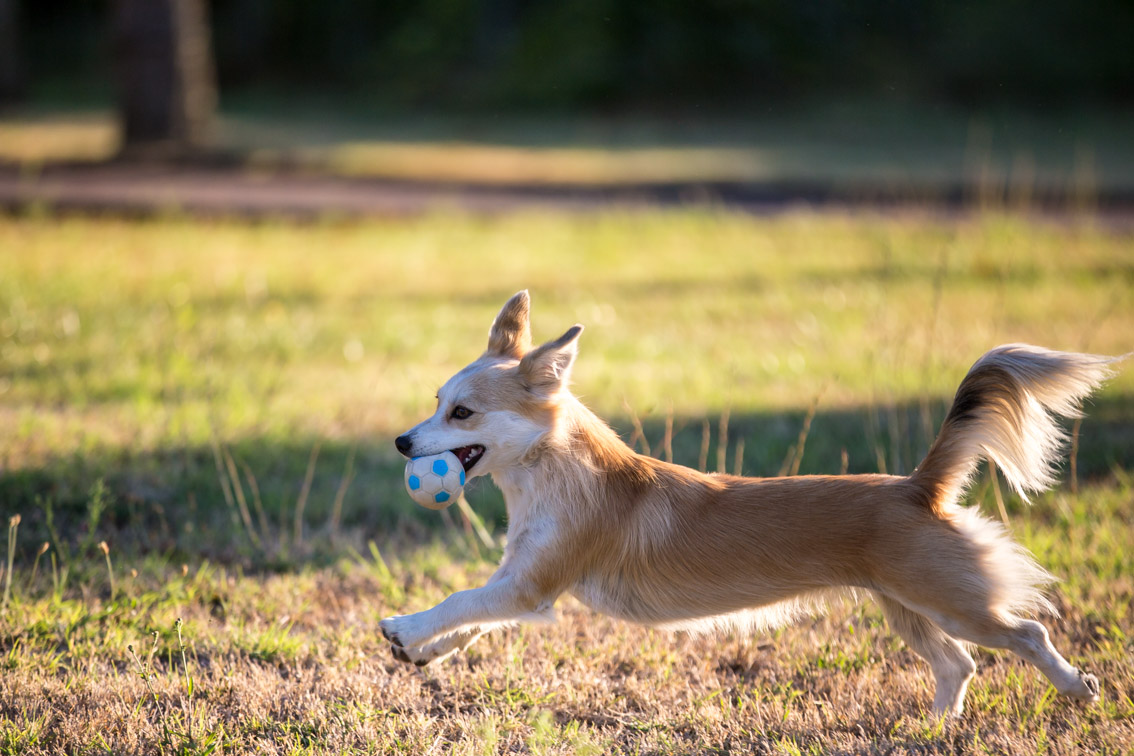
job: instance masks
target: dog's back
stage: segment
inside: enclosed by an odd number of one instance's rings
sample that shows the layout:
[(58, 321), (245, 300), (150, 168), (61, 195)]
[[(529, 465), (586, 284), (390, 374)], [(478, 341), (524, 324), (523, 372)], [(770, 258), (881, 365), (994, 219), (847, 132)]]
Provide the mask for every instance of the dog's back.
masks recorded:
[(1057, 352), (1018, 344), (990, 350), (970, 370), (924, 462), (911, 476), (865, 475), (757, 479), (705, 474), (635, 454), (622, 443), (612, 444), (608, 427), (570, 397), (560, 406), (560, 421), (573, 429), (565, 448), (546, 450), (558, 459), (557, 481), (573, 480), (561, 507), (572, 512), (564, 527), (577, 529), (576, 536), (563, 540), (571, 550), (572, 590), (585, 603), (609, 614), (664, 628), (709, 629), (725, 626), (767, 626), (792, 619), (836, 592), (864, 588), (876, 596), (898, 631), (933, 664), (939, 679), (938, 710), (959, 713), (973, 661), (954, 637), (984, 645), (1010, 648), (1039, 666), (1064, 694), (1094, 699), (1098, 682), (1072, 668), (1051, 646), (1044, 627), (1021, 616), (1054, 609), (1043, 593), (1053, 578), (995, 522), (957, 503), (982, 456), (1000, 465), (1011, 485), (1022, 493), (1039, 491), (1053, 483), (1052, 468), (1063, 438), (1056, 415), (1077, 415), (1080, 401), (1108, 375), (1112, 358)]
[[(875, 589), (894, 583), (904, 591), (947, 592), (1001, 613), (1051, 608), (1042, 591), (1052, 579), (993, 522), (955, 505), (982, 455), (995, 459), (1014, 488), (1022, 492), (1040, 490), (1051, 483), (1051, 468), (1063, 436), (1052, 414), (1075, 415), (1081, 399), (1108, 375), (1111, 358), (1056, 352), (1018, 344), (991, 350), (970, 369), (924, 463), (911, 475), (802, 476), (764, 479), (705, 474), (637, 455), (624, 446), (617, 455), (587, 409), (573, 402), (569, 411), (583, 416), (563, 419), (578, 429), (571, 443), (571, 463), (595, 465), (601, 474), (587, 478), (587, 497), (594, 520), (585, 540), (594, 544), (592, 571), (609, 577), (626, 606), (596, 591), (592, 581), (584, 599), (636, 621), (668, 625), (782, 601), (800, 593), (841, 587)], [(602, 459), (589, 459), (586, 450), (602, 448)], [(573, 522), (587, 523), (587, 513), (580, 512)], [(627, 479), (651, 483), (634, 487)]]

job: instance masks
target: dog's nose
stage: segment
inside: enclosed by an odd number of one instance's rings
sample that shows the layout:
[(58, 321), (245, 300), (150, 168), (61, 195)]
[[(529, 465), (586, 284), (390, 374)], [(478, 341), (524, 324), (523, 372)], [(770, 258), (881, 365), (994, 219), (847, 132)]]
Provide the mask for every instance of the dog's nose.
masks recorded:
[(395, 438), (395, 445), (400, 454), (406, 456), (410, 456), (410, 453), (413, 447), (412, 439), (407, 435), (403, 435)]

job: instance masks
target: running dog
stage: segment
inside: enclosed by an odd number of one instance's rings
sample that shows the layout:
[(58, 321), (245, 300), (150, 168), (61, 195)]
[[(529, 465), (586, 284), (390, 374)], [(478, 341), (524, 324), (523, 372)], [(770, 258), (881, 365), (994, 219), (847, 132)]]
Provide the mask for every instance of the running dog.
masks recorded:
[(1051, 644), (1046, 627), (1028, 616), (1055, 611), (1042, 590), (1054, 580), (998, 523), (959, 503), (981, 458), (994, 462), (1021, 497), (1050, 488), (1064, 435), (1056, 421), (1059, 416), (1079, 416), (1079, 403), (1108, 376), (1118, 358), (1061, 352), (1019, 344), (997, 347), (978, 359), (962, 382), (938, 435), (920, 466), (909, 477), (879, 474), (753, 478), (703, 473), (636, 453), (568, 390), (582, 327), (576, 324), (557, 339), (532, 349), (529, 320), (530, 300), (526, 290), (510, 298), (491, 325), (486, 353), (452, 377), (439, 391), (436, 413), (395, 440), (398, 451), (407, 457), (454, 451), (470, 477), (491, 475), (505, 497), (509, 521), (503, 562), (483, 587), (457, 592), (427, 611), (384, 619), (379, 624), (397, 659), (421, 666), (463, 649), (488, 629), (523, 621), (554, 621), (556, 598), (567, 592), (598, 612), (654, 627), (691, 630), (770, 628), (819, 609), (833, 594), (866, 591), (877, 600), (894, 630), (930, 665), (937, 681), (933, 710), (940, 715), (958, 716), (976, 667), (967, 645), (1008, 649), (1039, 668), (1061, 694), (1090, 703), (1099, 697), (1099, 680), (1069, 664)]

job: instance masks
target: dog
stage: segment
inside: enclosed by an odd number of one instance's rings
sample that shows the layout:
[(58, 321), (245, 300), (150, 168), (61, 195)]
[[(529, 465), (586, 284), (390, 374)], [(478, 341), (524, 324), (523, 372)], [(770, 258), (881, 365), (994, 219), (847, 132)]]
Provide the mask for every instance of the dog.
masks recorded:
[(1099, 680), (1069, 664), (1054, 648), (1044, 625), (1028, 617), (1055, 610), (1043, 591), (1054, 579), (996, 522), (959, 503), (982, 457), (997, 465), (1013, 489), (1023, 497), (1050, 488), (1064, 436), (1056, 417), (1079, 415), (1079, 402), (1106, 379), (1118, 358), (1053, 351), (1021, 344), (999, 346), (979, 358), (961, 383), (938, 436), (920, 465), (908, 476), (878, 474), (752, 478), (703, 473), (636, 453), (568, 390), (582, 325), (575, 325), (558, 338), (532, 349), (527, 291), (512, 296), (492, 322), (486, 352), (443, 384), (435, 414), (396, 439), (397, 450), (407, 457), (454, 451), (470, 477), (490, 475), (505, 496), (509, 526), (502, 563), (483, 587), (457, 592), (427, 611), (383, 619), (379, 625), (396, 659), (421, 666), (464, 649), (487, 630), (523, 621), (555, 621), (555, 600), (566, 592), (600, 613), (654, 627), (698, 631), (771, 628), (818, 609), (834, 594), (866, 592), (877, 600), (893, 629), (929, 664), (937, 682), (932, 711), (944, 716), (959, 716), (975, 668), (969, 645), (1008, 649), (1039, 668), (1061, 694), (1089, 703), (1099, 699)]

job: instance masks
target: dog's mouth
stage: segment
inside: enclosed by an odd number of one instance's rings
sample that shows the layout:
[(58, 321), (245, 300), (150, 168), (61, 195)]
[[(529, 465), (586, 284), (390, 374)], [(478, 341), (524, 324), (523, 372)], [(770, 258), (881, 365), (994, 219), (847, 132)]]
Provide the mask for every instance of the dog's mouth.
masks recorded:
[(485, 451), (485, 447), (481, 445), (472, 445), (451, 450), (451, 451), (458, 458), (466, 472), (470, 471), (483, 455)]

